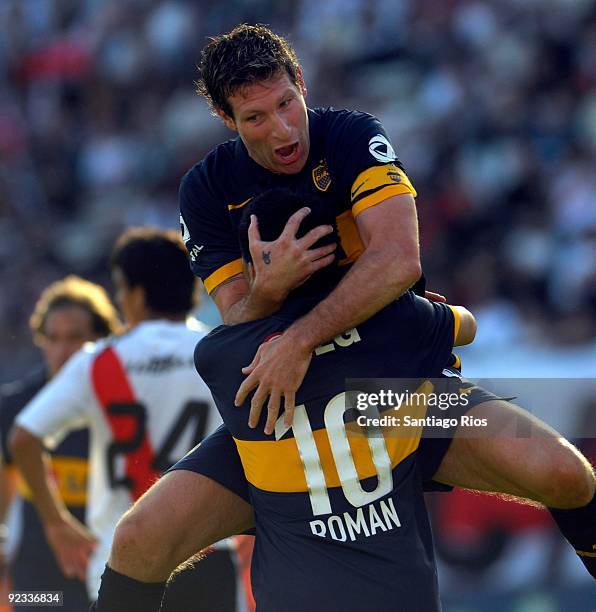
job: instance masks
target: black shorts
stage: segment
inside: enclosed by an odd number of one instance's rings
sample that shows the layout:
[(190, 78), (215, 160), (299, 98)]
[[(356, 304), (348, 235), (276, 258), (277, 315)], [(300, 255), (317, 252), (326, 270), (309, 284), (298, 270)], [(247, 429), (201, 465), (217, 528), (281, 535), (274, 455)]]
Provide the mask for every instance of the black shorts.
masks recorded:
[[(169, 471), (184, 470), (199, 473), (212, 479), (250, 503), (249, 490), (242, 464), (234, 440), (225, 425), (221, 425), (217, 430), (207, 437), (172, 467)], [(417, 453), (418, 463), (422, 478), (424, 491), (450, 491), (452, 487), (434, 481), (433, 477), (447, 452), (456, 429), (453, 428), (440, 437), (433, 437), (423, 434)], [(455, 370), (449, 370), (450, 374), (446, 378), (446, 389), (450, 390), (463, 388), (470, 389), (469, 401), (465, 408), (461, 408), (457, 415), (452, 412), (442, 413), (441, 416), (458, 416), (465, 413), (478, 404), (498, 398), (492, 394), (474, 385), (465, 379)]]

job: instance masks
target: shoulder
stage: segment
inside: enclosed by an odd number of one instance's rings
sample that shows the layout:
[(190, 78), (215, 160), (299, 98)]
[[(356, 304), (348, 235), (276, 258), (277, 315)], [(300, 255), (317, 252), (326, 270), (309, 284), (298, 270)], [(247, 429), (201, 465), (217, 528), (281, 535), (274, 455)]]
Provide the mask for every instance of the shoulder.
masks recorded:
[(374, 116), (368, 113), (356, 110), (340, 109), (335, 109), (331, 107), (320, 109), (315, 109), (313, 113), (316, 121), (320, 122), (321, 127), (325, 132), (328, 137), (345, 137), (350, 136), (355, 137), (363, 132), (374, 130), (383, 129), (380, 121)]
[(225, 142), (215, 147), (200, 161), (189, 169), (181, 179), (180, 188), (180, 194), (182, 198), (195, 194), (199, 195), (203, 192), (212, 195), (216, 194), (224, 181), (233, 175), (234, 169), (238, 162), (238, 139), (233, 139)]

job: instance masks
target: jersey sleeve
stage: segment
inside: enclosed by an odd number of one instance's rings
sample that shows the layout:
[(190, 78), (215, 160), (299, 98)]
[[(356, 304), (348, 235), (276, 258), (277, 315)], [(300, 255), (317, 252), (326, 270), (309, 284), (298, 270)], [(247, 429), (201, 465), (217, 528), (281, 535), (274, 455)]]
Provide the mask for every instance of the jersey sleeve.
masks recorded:
[(180, 220), (183, 239), (190, 256), (192, 270), (203, 282), (207, 291), (211, 293), (222, 283), (242, 272), (242, 263), (237, 235), (228, 216), (225, 203), (219, 200), (211, 188), (206, 173), (206, 163), (203, 162), (191, 170), (182, 180), (179, 192)]
[(40, 390), (37, 394), (24, 408), (16, 418), (16, 424), (42, 439), (48, 448), (53, 449), (59, 444), (68, 432), (89, 425), (89, 412), (94, 403), (91, 387), (89, 368), (91, 354), (81, 349), (65, 364), (57, 375)]
[(443, 303), (430, 301), (417, 295), (413, 296), (418, 322), (418, 329), (422, 330), (417, 355), (421, 363), (425, 363), (427, 370), (439, 376), (448, 363), (452, 352), (459, 322), (458, 314), (448, 305)]
[(335, 166), (341, 192), (349, 197), (354, 217), (369, 208), (393, 196), (408, 193), (417, 195), (398, 158), (387, 134), (379, 120), (369, 114), (358, 112), (346, 112), (338, 116), (331, 131), (333, 140), (331, 162)]

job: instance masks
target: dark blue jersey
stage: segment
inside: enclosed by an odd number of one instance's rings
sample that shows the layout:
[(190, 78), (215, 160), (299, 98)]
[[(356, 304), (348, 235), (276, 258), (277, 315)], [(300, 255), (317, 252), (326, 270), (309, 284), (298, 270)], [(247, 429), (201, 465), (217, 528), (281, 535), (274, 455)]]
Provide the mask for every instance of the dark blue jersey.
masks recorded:
[(179, 194), (183, 237), (190, 255), (193, 270), (203, 281), (209, 294), (222, 283), (242, 271), (237, 229), (245, 206), (257, 195), (272, 187), (285, 187), (307, 199), (315, 196), (327, 202), (336, 215), (342, 250), (340, 264), (346, 265), (354, 261), (364, 250), (354, 220), (363, 211), (395, 195), (415, 192), (398, 159), (380, 122), (366, 113), (328, 108), (308, 111), (310, 143), (309, 157), (301, 172), (291, 175), (281, 175), (270, 172), (251, 159), (241, 139), (236, 138), (218, 146), (186, 174), (182, 181)]
[(253, 568), (253, 588), (259, 612), (356, 611), (371, 609), (381, 611), (432, 612), (440, 609), (431, 533), (422, 492), (422, 476), (416, 459), (421, 437), (371, 436), (345, 422), (345, 382), (346, 378), (439, 376), (451, 352), (454, 334), (454, 316), (448, 305), (432, 303), (409, 292), (357, 327), (317, 350), (303, 383), (296, 395), (296, 410), (293, 425), (286, 429), (279, 418), (274, 436), (264, 435), (265, 413), (256, 429), (247, 427), (249, 403), (240, 408), (233, 407), (235, 393), (243, 378), (240, 368), (251, 361), (259, 345), (270, 336), (287, 328), (296, 318), (313, 307), (313, 301), (289, 301), (279, 313), (268, 318), (231, 327), (220, 326), (198, 344), (195, 354), (197, 369), (210, 388), (224, 420), (235, 441), (249, 486), (251, 501), (256, 513), (257, 534)]
[[(78, 612), (87, 608), (88, 598), (84, 583), (77, 579), (66, 578), (58, 566), (54, 554), (46, 540), (44, 530), (26, 484), (19, 474), (18, 489), (21, 498), (21, 517), (17, 547), (10, 565), (13, 588), (17, 590), (60, 590), (64, 592), (64, 612)], [(85, 520), (87, 486), (88, 454), (88, 430), (82, 429), (71, 433), (51, 452), (52, 468), (60, 494), (71, 512), (81, 521)], [(8, 435), (18, 414), (47, 382), (45, 370), (39, 369), (23, 380), (0, 386), (0, 446), (2, 453), (2, 461), (8, 469), (12, 469), (12, 458), (7, 447)]]

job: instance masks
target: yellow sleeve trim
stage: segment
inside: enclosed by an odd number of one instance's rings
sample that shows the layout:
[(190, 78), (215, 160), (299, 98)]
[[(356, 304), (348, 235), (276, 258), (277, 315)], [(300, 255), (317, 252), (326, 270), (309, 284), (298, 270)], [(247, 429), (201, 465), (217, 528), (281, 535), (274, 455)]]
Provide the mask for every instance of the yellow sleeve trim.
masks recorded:
[(409, 193), (416, 197), (417, 193), (404, 171), (394, 164), (386, 164), (382, 166), (373, 166), (360, 173), (352, 185), (351, 192), (352, 210), (354, 217), (365, 209), (375, 205), (394, 195)]
[(352, 207), (353, 216), (356, 217), (365, 210), (374, 206), (394, 196), (410, 193), (412, 195), (412, 191), (404, 185), (390, 185), (379, 190), (369, 196), (360, 200), (357, 204)]
[(461, 316), (457, 308), (453, 306), (448, 304), (448, 306), (451, 310), (453, 314), (454, 318), (454, 336), (453, 341), (455, 346), (457, 341), (461, 324)]
[(219, 268), (204, 280), (204, 285), (208, 293), (210, 294), (222, 283), (239, 274), (243, 272), (242, 262), (242, 258), (237, 259), (232, 261)]

